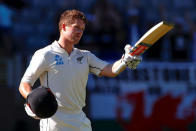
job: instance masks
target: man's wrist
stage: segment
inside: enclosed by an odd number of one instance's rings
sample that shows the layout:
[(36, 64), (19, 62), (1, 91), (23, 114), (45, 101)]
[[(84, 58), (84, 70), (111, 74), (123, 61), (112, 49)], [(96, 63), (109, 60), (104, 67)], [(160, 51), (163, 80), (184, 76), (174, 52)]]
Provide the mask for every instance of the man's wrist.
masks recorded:
[(126, 67), (126, 63), (122, 60), (124, 59), (121, 59), (115, 63), (114, 64), (112, 67), (112, 72), (117, 75), (123, 71)]

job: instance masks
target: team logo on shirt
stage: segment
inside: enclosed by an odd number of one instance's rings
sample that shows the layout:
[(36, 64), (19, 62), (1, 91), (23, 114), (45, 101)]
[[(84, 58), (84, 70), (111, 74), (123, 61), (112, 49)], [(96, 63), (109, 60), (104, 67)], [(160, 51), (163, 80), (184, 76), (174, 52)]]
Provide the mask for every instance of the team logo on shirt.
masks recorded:
[(83, 56), (77, 58), (77, 63), (82, 64), (82, 62)]
[(61, 56), (57, 55), (55, 55), (56, 66), (57, 65), (63, 65), (64, 63)]

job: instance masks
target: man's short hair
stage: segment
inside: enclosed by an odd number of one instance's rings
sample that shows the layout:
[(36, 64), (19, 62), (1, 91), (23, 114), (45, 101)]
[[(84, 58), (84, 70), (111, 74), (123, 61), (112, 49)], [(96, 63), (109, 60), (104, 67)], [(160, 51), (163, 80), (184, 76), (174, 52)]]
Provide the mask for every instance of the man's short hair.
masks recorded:
[(76, 19), (82, 19), (80, 20), (84, 21), (85, 24), (87, 24), (87, 20), (83, 12), (73, 9), (74, 10), (67, 10), (62, 13), (60, 17), (59, 24), (59, 31), (61, 31), (63, 23), (64, 24), (69, 25), (73, 23)]

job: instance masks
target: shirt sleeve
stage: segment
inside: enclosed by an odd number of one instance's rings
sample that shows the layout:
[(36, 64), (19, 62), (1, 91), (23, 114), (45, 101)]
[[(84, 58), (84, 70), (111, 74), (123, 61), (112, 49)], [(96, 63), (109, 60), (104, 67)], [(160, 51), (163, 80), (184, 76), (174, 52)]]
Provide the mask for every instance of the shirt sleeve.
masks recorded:
[(105, 66), (109, 64), (108, 63), (98, 58), (93, 54), (90, 52), (88, 54), (88, 61), (89, 65), (90, 73), (92, 73), (98, 76)]
[(38, 51), (37, 53), (36, 51), (32, 58), (28, 67), (21, 81), (22, 82), (26, 82), (31, 84), (31, 86), (33, 86), (35, 82), (40, 76), (41, 74), (47, 70), (47, 66), (45, 58), (43, 53), (41, 53)]

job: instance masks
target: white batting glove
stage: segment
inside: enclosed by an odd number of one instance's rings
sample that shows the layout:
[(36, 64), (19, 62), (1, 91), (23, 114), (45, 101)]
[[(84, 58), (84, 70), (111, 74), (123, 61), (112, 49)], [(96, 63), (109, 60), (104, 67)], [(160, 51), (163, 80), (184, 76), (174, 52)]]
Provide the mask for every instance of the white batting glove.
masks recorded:
[(123, 62), (125, 63), (127, 67), (133, 70), (137, 68), (138, 64), (142, 61), (142, 57), (140, 56), (132, 56), (129, 54), (131, 47), (129, 44), (127, 44), (124, 49), (125, 51), (125, 53), (122, 57)]
[(35, 115), (31, 109), (28, 104), (24, 104), (25, 112), (26, 110), (27, 115), (35, 119), (40, 119), (40, 118), (36, 116), (36, 113)]

